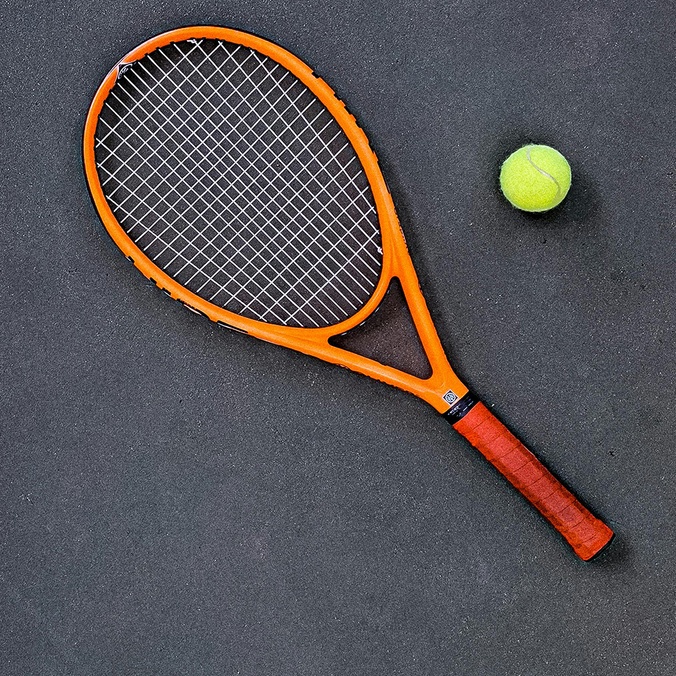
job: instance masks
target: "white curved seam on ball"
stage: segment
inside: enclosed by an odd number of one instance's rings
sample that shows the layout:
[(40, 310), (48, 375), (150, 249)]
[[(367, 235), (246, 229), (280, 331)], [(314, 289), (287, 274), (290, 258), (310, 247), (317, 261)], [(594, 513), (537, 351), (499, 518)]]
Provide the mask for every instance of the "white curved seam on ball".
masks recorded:
[(526, 148), (526, 157), (528, 162), (540, 173), (544, 176), (552, 180), (555, 184), (557, 188), (557, 192), (555, 198), (558, 198), (562, 191), (560, 185), (556, 179), (550, 174), (539, 167), (531, 160), (530, 153), (530, 148)]

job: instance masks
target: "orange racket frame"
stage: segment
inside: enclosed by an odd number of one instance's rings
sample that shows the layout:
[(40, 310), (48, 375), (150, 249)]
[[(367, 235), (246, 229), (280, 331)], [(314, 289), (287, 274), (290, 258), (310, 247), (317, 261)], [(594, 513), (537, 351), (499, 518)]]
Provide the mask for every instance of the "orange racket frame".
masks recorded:
[[(97, 91), (89, 110), (84, 131), (84, 167), (91, 195), (106, 229), (117, 245), (143, 274), (175, 299), (220, 325), (247, 333), (260, 339), (290, 348), (348, 368), (408, 391), (426, 401), (442, 414), (456, 410), (458, 403), (466, 403), (459, 416), (449, 417), (456, 430), (465, 436), (549, 521), (566, 539), (580, 557), (586, 560), (598, 553), (612, 538), (613, 532), (593, 515), (480, 403), (475, 400), (450, 366), (425, 302), (388, 189), (366, 136), (331, 88), (297, 57), (275, 44), (254, 35), (223, 27), (199, 26), (177, 29), (152, 38), (129, 53), (110, 71)], [(99, 115), (122, 67), (161, 47), (184, 40), (201, 38), (222, 40), (250, 48), (274, 60), (293, 74), (311, 90), (335, 118), (356, 151), (370, 185), (377, 209), (382, 239), (382, 270), (374, 293), (365, 305), (351, 317), (337, 324), (321, 328), (297, 328), (271, 324), (243, 317), (204, 300), (170, 278), (136, 246), (117, 221), (106, 200), (98, 175), (95, 156), (95, 136)], [(330, 344), (329, 340), (361, 324), (377, 309), (394, 278), (399, 280), (414, 323), (431, 368), (430, 378), (423, 379)]]
[[(453, 371), (446, 357), (419, 286), (392, 200), (366, 136), (332, 89), (305, 64), (292, 54), (275, 44), (247, 33), (225, 28), (208, 26), (177, 29), (158, 36), (142, 44), (127, 55), (109, 73), (97, 91), (90, 108), (85, 127), (84, 142), (84, 162), (87, 179), (94, 202), (106, 228), (117, 245), (142, 273), (175, 298), (214, 321), (264, 340), (290, 348), (351, 369), (413, 393), (444, 413), (451, 405), (442, 397), (451, 391), (458, 400), (469, 391)], [(304, 83), (330, 111), (352, 144), (362, 164), (375, 200), (380, 223), (383, 253), (383, 266), (379, 281), (372, 297), (358, 312), (341, 323), (322, 328), (299, 328), (274, 325), (243, 317), (207, 302), (178, 284), (147, 258), (128, 236), (116, 220), (104, 196), (96, 168), (94, 146), (96, 126), (103, 105), (116, 80), (120, 68), (139, 59), (151, 51), (178, 41), (197, 38), (219, 39), (249, 47), (275, 60)], [(422, 379), (330, 344), (328, 340), (357, 326), (376, 310), (394, 277), (399, 278), (414, 322), (433, 372), (428, 379)]]

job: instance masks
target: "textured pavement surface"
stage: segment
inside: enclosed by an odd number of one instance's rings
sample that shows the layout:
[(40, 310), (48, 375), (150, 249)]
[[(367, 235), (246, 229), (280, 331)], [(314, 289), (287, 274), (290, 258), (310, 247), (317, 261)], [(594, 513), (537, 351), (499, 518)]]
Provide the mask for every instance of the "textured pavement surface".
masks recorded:
[[(2, 112), (0, 356), (0, 672), (4, 674), (159, 674), (269, 676), (379, 675), (671, 676), (676, 659), (676, 456), (674, 452), (674, 20), (669, 2), (504, 2), (132, 1), (2, 2)], [(169, 301), (131, 267), (108, 239), (89, 199), (81, 167), (81, 136), (88, 103), (106, 72), (133, 46), (164, 30), (197, 23), (225, 25), (261, 34), (297, 54), (325, 78), (358, 117), (378, 154), (440, 335), (458, 372), (511, 428), (619, 534), (610, 551), (592, 564), (580, 563), (554, 531), (429, 407), (403, 392), (289, 351), (218, 329)], [(540, 218), (517, 213), (499, 195), (496, 178), (501, 159), (524, 141), (550, 143), (569, 157), (574, 185), (562, 207)]]

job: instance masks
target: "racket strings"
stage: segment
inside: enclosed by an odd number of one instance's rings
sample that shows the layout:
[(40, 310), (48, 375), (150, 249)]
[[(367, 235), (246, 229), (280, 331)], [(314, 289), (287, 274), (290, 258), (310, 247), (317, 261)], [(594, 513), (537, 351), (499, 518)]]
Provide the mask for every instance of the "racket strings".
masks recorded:
[(189, 290), (226, 309), (254, 319), (292, 326), (313, 327), (330, 325), (346, 319), (363, 306), (375, 290), (382, 264), (378, 219), (370, 187), (352, 145), (336, 121), (309, 89), (281, 65), (251, 49), (215, 40), (191, 40), (164, 47), (123, 68), (104, 105), (96, 132), (96, 160), (103, 192), (119, 224), (152, 261)]

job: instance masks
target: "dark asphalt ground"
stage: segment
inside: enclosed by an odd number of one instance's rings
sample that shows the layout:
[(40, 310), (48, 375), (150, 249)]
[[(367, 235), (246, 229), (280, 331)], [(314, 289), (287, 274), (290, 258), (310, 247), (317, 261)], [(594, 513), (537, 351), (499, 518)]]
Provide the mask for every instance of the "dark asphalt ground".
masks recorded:
[[(0, 204), (2, 386), (0, 390), (0, 671), (4, 676), (117, 674), (283, 676), (373, 675), (670, 676), (676, 673), (676, 456), (674, 452), (674, 192), (675, 26), (671, 2), (476, 2), (178, 1), (3, 2), (2, 9)], [(107, 70), (132, 47), (163, 30), (196, 23), (226, 25), (260, 34), (296, 53), (326, 79), (359, 118), (379, 156), (439, 331), (457, 370), (518, 435), (619, 534), (610, 551), (591, 564), (580, 563), (553, 530), (431, 409), (405, 393), (289, 351), (221, 330), (169, 301), (131, 267), (108, 239), (89, 200), (81, 163), (81, 135), (88, 104)], [(517, 213), (498, 194), (499, 161), (524, 141), (550, 143), (569, 157), (574, 185), (562, 207), (540, 218)]]

